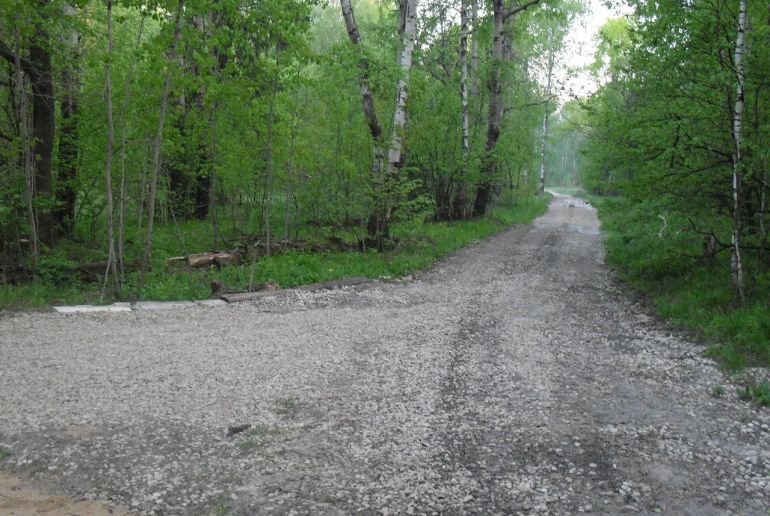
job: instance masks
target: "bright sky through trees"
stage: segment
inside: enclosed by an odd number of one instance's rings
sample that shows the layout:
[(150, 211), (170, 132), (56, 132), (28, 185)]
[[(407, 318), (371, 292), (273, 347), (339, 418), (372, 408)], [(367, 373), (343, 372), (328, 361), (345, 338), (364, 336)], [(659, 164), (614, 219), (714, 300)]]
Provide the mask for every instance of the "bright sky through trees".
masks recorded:
[(575, 21), (566, 39), (564, 49), (556, 71), (557, 83), (561, 88), (557, 91), (562, 103), (574, 97), (585, 97), (596, 91), (599, 86), (597, 82), (585, 68), (593, 61), (597, 45), (597, 37), (599, 29), (608, 20), (631, 12), (631, 8), (622, 3), (611, 8), (606, 7), (606, 0), (587, 0), (586, 13)]

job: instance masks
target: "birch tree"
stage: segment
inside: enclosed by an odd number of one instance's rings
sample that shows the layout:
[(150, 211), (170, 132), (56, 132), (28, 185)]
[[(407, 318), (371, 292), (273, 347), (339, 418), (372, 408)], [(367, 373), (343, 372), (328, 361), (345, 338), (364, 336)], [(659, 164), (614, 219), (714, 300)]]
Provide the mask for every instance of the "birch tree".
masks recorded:
[[(470, 132), (468, 86), (469, 79), (468, 68), (468, 34), (469, 30), (468, 13), (468, 0), (461, 0), (460, 9), (460, 37), (459, 46), (460, 68), (460, 90), (461, 110), (462, 140), (460, 164), (460, 182), (454, 202), (453, 215), (457, 220), (465, 218), (466, 202), (466, 177), (470, 146)], [(476, 36), (473, 45), (477, 47)]]
[[(339, 0), (349, 39), (359, 53), (359, 82), (364, 114), (373, 142), (373, 151), (372, 166), (375, 195), (373, 211), (369, 218), (368, 231), (370, 236), (377, 239), (377, 246), (382, 248), (384, 240), (389, 237), (389, 226), (392, 207), (388, 195), (388, 187), (397, 176), (402, 165), (403, 147), (403, 139), (407, 126), (408, 77), (411, 69), (417, 26), (417, 0), (399, 0), (399, 23), (400, 45), (397, 61), (400, 73), (396, 87), (396, 99), (391, 131), (390, 144), (387, 154), (387, 166), (383, 162), (385, 156), (382, 127), (376, 112), (373, 95), (370, 87), (369, 66), (361, 47), (361, 37), (350, 0)], [(385, 174), (382, 167), (386, 167)]]
[(738, 30), (735, 48), (734, 62), (736, 77), (736, 97), (733, 118), (733, 133), (734, 143), (732, 188), (733, 206), (732, 251), (732, 277), (737, 296), (742, 303), (746, 299), (743, 263), (741, 254), (742, 200), (742, 174), (743, 160), (742, 156), (743, 134), (744, 90), (745, 72), (744, 55), (746, 51), (745, 44), (745, 39), (747, 23), (747, 9), (746, 0), (740, 0), (738, 23)]
[(538, 191), (542, 193), (545, 189), (546, 175), (546, 147), (549, 125), (549, 104), (551, 92), (552, 81), (555, 53), (555, 49), (549, 44), (547, 70), (547, 75), (546, 98), (544, 104), (544, 109), (543, 122), (540, 140), (540, 158), (539, 181)]

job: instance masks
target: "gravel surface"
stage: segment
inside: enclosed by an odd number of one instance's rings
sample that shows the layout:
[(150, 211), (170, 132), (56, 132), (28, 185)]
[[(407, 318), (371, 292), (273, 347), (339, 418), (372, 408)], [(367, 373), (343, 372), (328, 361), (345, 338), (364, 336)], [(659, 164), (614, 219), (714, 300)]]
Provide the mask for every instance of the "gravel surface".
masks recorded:
[[(76, 314), (4, 314), (0, 319), (0, 445), (10, 453), (0, 468), (35, 482), (45, 482), (74, 499), (114, 500), (140, 513), (177, 514), (468, 514), (666, 513), (680, 515), (767, 514), (770, 509), (770, 414), (736, 398), (736, 387), (688, 340), (672, 334), (614, 290), (605, 266), (595, 210), (579, 200), (559, 196), (544, 217), (466, 249), (409, 282), (382, 282), (331, 291), (281, 293), (245, 304), (161, 311)], [(717, 386), (724, 386), (722, 397), (712, 395)]]

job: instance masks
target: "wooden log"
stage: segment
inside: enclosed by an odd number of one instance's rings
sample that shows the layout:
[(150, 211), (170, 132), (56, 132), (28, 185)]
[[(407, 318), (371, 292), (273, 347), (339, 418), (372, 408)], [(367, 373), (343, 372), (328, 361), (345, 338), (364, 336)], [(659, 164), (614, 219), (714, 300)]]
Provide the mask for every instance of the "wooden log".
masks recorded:
[(215, 252), (198, 253), (184, 256), (171, 257), (166, 260), (166, 265), (174, 267), (187, 266), (191, 268), (205, 268), (213, 265), (218, 268), (222, 266), (237, 264), (240, 260), (240, 254), (233, 252)]

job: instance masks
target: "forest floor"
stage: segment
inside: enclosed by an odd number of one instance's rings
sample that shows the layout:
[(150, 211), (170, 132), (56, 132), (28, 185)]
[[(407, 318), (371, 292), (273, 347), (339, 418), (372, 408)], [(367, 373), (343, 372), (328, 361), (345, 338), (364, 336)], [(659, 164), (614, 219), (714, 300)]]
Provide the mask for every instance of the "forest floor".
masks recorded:
[[(676, 515), (767, 514), (770, 509), (770, 412), (739, 399), (737, 379), (726, 375), (687, 337), (675, 334), (623, 297), (610, 281), (595, 211), (582, 200), (558, 196), (545, 216), (456, 253), (410, 282), (377, 282), (333, 291), (277, 293), (251, 303), (170, 311), (78, 314), (24, 313), (0, 315), (0, 452), (0, 469), (48, 492), (67, 495), (72, 501), (97, 500), (104, 506), (117, 502), (139, 513), (214, 514), (480, 513), (485, 514), (663, 513)], [(0, 488), (0, 510), (13, 514), (14, 507)]]

